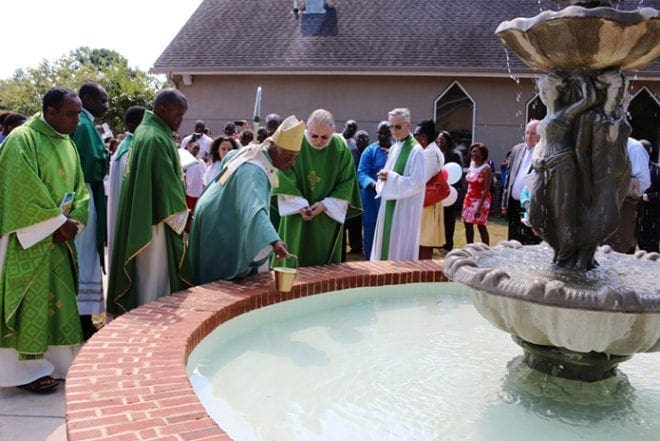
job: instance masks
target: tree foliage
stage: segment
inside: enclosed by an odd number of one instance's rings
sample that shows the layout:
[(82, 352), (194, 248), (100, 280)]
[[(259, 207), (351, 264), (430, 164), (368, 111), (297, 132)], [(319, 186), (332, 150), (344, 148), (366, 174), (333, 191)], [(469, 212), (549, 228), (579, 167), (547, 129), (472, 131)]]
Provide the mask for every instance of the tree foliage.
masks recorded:
[(12, 78), (0, 81), (0, 110), (10, 110), (30, 116), (41, 110), (42, 95), (53, 86), (62, 86), (77, 90), (85, 81), (92, 81), (103, 85), (108, 93), (110, 108), (102, 120), (109, 124), (114, 133), (124, 132), (123, 116), (128, 107), (135, 105), (141, 105), (149, 108), (157, 92), (162, 86), (161, 82), (151, 74), (129, 67), (127, 59), (115, 51), (106, 49), (91, 49), (87, 47), (81, 47), (70, 52), (70, 54), (52, 62), (44, 60), (36, 67), (16, 70)]

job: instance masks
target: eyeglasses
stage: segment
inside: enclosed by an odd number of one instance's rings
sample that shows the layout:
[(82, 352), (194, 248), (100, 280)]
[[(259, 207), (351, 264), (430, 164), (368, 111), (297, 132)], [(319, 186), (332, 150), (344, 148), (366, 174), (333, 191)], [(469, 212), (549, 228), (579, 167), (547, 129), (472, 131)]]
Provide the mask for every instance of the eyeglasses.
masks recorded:
[(400, 130), (402, 129), (402, 125), (398, 124), (394, 125), (389, 125), (390, 130), (394, 129), (395, 130)]
[(324, 135), (310, 134), (310, 136), (312, 139), (316, 139), (320, 138), (323, 140), (327, 140), (329, 139), (331, 135)]

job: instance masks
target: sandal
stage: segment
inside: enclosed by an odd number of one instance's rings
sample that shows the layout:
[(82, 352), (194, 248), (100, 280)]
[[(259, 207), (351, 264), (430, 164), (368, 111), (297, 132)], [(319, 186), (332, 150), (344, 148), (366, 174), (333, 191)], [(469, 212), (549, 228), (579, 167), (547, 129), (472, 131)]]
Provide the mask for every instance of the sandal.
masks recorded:
[(59, 383), (57, 380), (50, 376), (44, 376), (30, 383), (22, 385), (17, 386), (17, 388), (29, 391), (30, 392), (38, 394), (44, 394), (52, 392), (56, 389)]

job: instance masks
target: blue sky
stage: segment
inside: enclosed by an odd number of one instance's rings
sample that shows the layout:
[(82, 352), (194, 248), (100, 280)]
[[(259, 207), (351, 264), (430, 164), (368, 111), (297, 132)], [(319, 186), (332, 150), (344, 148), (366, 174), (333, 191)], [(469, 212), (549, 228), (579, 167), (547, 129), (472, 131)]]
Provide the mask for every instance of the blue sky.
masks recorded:
[(0, 33), (3, 37), (3, 48), (1, 52), (0, 79), (9, 79), (17, 68), (36, 67), (44, 59), (53, 61), (82, 46), (111, 49), (127, 58), (131, 67), (148, 70), (203, 0), (4, 0), (0, 12)]

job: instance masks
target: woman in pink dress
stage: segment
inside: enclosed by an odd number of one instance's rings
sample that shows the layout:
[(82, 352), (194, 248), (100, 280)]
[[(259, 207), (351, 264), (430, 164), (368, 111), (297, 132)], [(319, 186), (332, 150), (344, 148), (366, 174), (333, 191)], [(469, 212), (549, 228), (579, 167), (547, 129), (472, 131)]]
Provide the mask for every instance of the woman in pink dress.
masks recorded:
[(466, 179), (468, 183), (467, 192), (465, 196), (462, 210), (461, 219), (464, 223), (467, 243), (473, 243), (474, 239), (474, 225), (476, 224), (480, 234), (482, 243), (489, 244), (489, 234), (486, 226), (491, 203), (491, 197), (490, 190), (493, 174), (491, 167), (487, 161), (488, 157), (488, 149), (486, 145), (481, 143), (475, 143), (470, 146), (471, 163), (466, 175)]

